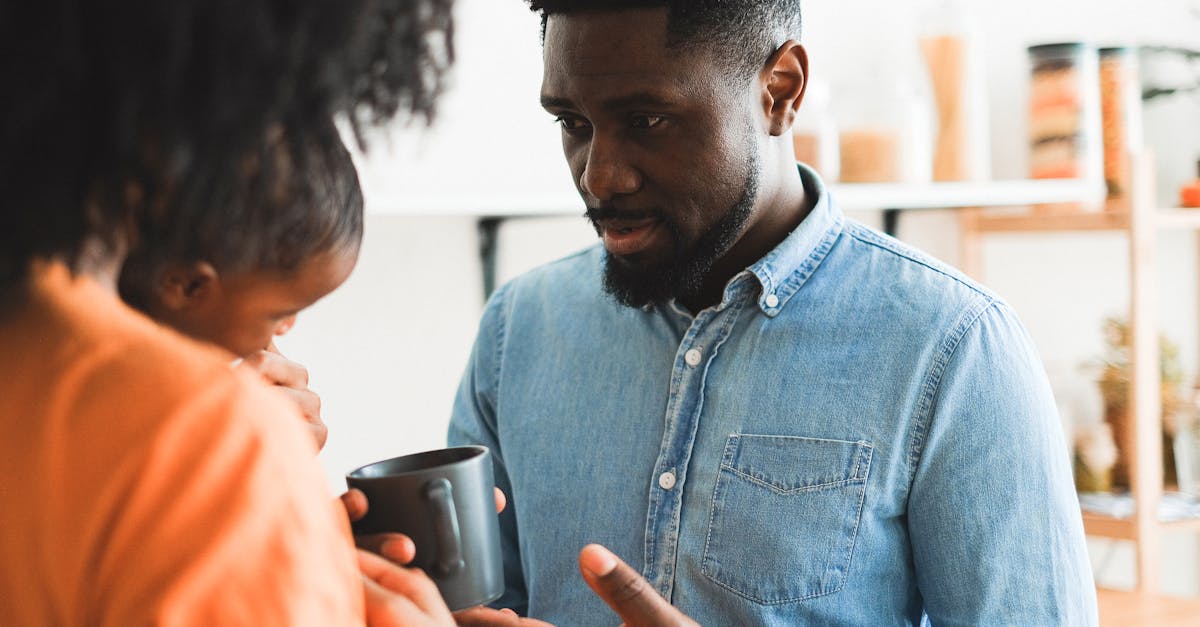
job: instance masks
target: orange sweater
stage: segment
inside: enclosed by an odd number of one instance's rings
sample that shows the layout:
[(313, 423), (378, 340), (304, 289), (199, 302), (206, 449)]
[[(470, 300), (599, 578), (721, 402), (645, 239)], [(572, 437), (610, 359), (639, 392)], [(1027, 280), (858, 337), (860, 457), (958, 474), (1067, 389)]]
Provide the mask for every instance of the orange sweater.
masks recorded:
[(345, 516), (326, 489), (311, 441), (293, 407), (250, 376), (232, 372), (225, 356), (161, 328), (129, 309), (90, 279), (73, 279), (61, 264), (37, 272), (31, 298), (0, 322), (0, 600), (0, 625), (362, 625), (362, 591)]

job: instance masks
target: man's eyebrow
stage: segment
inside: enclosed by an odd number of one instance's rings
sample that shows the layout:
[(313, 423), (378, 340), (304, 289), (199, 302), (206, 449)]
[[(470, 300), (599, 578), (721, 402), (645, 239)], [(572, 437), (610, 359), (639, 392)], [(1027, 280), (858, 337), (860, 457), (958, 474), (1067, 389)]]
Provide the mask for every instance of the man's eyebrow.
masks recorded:
[(663, 98), (661, 95), (649, 92), (636, 92), (629, 94), (617, 97), (604, 101), (603, 106), (608, 109), (623, 109), (643, 107), (659, 107), (673, 104), (670, 100)]
[[(610, 110), (617, 110), (630, 108), (667, 106), (674, 103), (659, 95), (648, 92), (637, 92), (612, 98), (602, 102), (602, 108)], [(542, 108), (548, 108), (571, 109), (575, 107), (574, 102), (566, 98), (543, 95), (540, 100)]]

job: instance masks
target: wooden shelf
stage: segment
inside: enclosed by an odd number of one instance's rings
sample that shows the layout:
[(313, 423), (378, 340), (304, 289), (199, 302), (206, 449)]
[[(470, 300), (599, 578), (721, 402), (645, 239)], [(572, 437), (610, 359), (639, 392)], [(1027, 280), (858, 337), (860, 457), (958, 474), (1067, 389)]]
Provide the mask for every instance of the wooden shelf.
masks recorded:
[(1135, 540), (1136, 538), (1133, 518), (1121, 519), (1091, 512), (1083, 512), (1083, 520), (1086, 535), (1125, 540)]
[(908, 210), (971, 207), (1019, 207), (1039, 204), (1074, 203), (1097, 206), (1103, 203), (1104, 188), (1102, 183), (1073, 179), (1048, 179), (971, 182), (945, 182), (922, 184), (888, 183), (871, 184), (832, 184), (829, 189), (838, 205), (845, 210), (902, 209)]
[[(980, 213), (975, 217), (977, 229), (982, 232), (995, 233), (1010, 232), (1014, 233), (1088, 231), (1118, 231), (1128, 229), (1131, 223), (1131, 216), (1128, 212), (1105, 211), (1100, 212), (1048, 213), (1010, 213), (996, 214)], [(1200, 230), (1200, 209), (1159, 209), (1154, 211), (1155, 226), (1164, 230)]]
[(1187, 208), (1183, 209), (1161, 209), (1156, 212), (1156, 219), (1159, 227), (1165, 229), (1191, 229), (1200, 230), (1200, 209), (1192, 208)]
[[(1137, 154), (1131, 161), (1129, 196), (1104, 202), (1032, 200), (1029, 204), (1043, 206), (1003, 212), (968, 206), (960, 215), (960, 265), (974, 278), (983, 279), (982, 245), (987, 235), (998, 233), (1019, 233), (1114, 232), (1128, 239), (1129, 297), (1129, 387), (1128, 407), (1132, 420), (1127, 420), (1123, 432), (1114, 434), (1118, 442), (1126, 442), (1132, 503), (1129, 515), (1122, 519), (1086, 511), (1082, 515), (1086, 534), (1130, 541), (1135, 545), (1136, 589), (1155, 593), (1161, 586), (1162, 536), (1169, 531), (1200, 531), (1200, 517), (1171, 522), (1160, 522), (1160, 500), (1164, 495), (1161, 440), (1161, 380), (1156, 307), (1156, 244), (1159, 231), (1170, 229), (1200, 229), (1200, 212), (1159, 208), (1154, 199), (1155, 178), (1151, 159)], [(1051, 213), (1051, 206), (1065, 203), (1096, 210)]]
[(1101, 627), (1126, 627), (1132, 625), (1152, 625), (1156, 627), (1191, 626), (1196, 624), (1196, 618), (1200, 613), (1200, 599), (1141, 594), (1135, 592), (1112, 590), (1100, 588), (1097, 593)]
[(991, 233), (1014, 232), (1024, 232), (1116, 231), (1128, 229), (1131, 223), (1130, 214), (1125, 212), (1077, 212), (1073, 213), (1042, 214), (1034, 213), (1006, 214), (980, 214), (975, 218), (978, 231)]
[(1188, 519), (1159, 523), (1163, 529), (1170, 531), (1200, 531), (1200, 518), (1192, 518)]
[[(1091, 536), (1134, 541), (1136, 537), (1135, 523), (1133, 518), (1116, 518), (1102, 514), (1084, 511), (1082, 515), (1086, 534)], [(1157, 526), (1166, 531), (1185, 531), (1200, 530), (1200, 518), (1190, 518), (1181, 520), (1160, 522)]]

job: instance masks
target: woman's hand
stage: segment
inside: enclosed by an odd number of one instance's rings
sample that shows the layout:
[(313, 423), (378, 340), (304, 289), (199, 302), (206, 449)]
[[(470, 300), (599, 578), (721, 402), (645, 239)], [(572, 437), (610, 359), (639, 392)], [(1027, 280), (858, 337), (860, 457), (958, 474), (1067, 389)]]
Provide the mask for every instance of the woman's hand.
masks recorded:
[(358, 553), (358, 561), (363, 580), (366, 624), (370, 627), (446, 627), (456, 625), (455, 620), (433, 581), (420, 570), (401, 567), (379, 556), (360, 549)]
[[(399, 533), (360, 534), (354, 536), (356, 546), (384, 557), (399, 565), (404, 565), (409, 563), (414, 559), (416, 551), (415, 543), (407, 536)], [(365, 494), (357, 489), (351, 488), (340, 497), (342, 503), (351, 522), (355, 522), (361, 519), (366, 515), (369, 505)]]
[[(411, 539), (400, 533), (361, 534), (355, 536), (355, 542), (358, 547), (385, 557), (398, 564), (403, 565), (410, 563), (415, 557), (416, 547)], [(370, 505), (364, 493), (357, 489), (352, 488), (339, 497), (351, 522), (356, 522), (365, 516)], [(502, 512), (506, 505), (506, 497), (500, 489), (496, 488), (494, 493), (497, 513)]]
[(307, 369), (300, 364), (284, 357), (272, 343), (268, 348), (246, 356), (237, 363), (258, 373), (272, 386), (295, 403), (302, 413), (319, 451), (325, 445), (328, 435), (328, 429), (321, 417), (321, 398), (307, 386), (309, 382)]

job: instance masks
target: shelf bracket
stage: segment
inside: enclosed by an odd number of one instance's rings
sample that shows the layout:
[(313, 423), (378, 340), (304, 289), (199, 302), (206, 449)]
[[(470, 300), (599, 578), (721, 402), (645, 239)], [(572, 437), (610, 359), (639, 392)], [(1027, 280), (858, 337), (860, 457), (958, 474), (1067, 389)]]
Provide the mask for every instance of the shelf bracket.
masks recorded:
[(883, 232), (892, 237), (896, 237), (897, 235), (901, 210), (893, 208), (883, 209), (882, 218)]
[(497, 276), (496, 263), (498, 254), (499, 240), (498, 236), (500, 227), (506, 219), (505, 217), (484, 217), (477, 220), (478, 240), (484, 301), (486, 302), (495, 289)]

